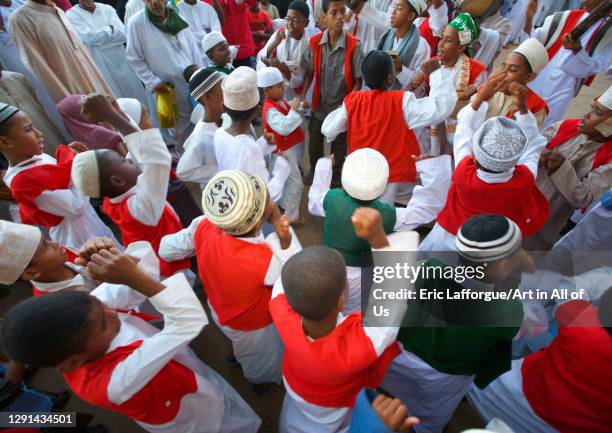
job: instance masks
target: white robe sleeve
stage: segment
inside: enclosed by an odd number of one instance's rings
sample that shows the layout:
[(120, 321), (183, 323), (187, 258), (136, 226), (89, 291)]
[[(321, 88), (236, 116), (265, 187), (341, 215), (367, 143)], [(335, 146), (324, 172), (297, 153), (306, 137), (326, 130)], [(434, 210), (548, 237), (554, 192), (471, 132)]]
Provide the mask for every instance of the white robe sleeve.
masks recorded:
[(332, 161), (330, 157), (325, 157), (318, 160), (315, 168), (315, 172), (313, 178), (313, 182), (309, 190), (308, 199), (308, 209), (310, 213), (315, 216), (325, 217), (325, 210), (323, 206), (324, 199), (330, 188), (333, 173), (332, 168)]
[(162, 215), (165, 206), (171, 162), (171, 157), (159, 131), (155, 129), (148, 129), (127, 135), (124, 139), (130, 154), (138, 163), (143, 172), (138, 176), (136, 187), (136, 193), (127, 199), (130, 212), (134, 218), (143, 224), (150, 226), (157, 225)]
[(343, 104), (338, 108), (334, 110), (327, 115), (324, 120), (321, 128), (321, 132), (327, 139), (330, 142), (334, 141), (338, 135), (347, 131), (348, 127), (348, 115), (344, 101)]
[(430, 18), (429, 24), (432, 31), (435, 36), (439, 37), (442, 33), (445, 27), (448, 23), (448, 7), (446, 3), (442, 2), (441, 6), (437, 10), (432, 4), (428, 9), (428, 11)]
[(365, 2), (359, 14), (359, 20), (365, 23), (370, 25), (379, 31), (384, 32), (388, 30), (389, 26), (386, 13), (378, 10), (375, 7), (371, 6), (369, 2)]
[(149, 43), (149, 41), (143, 41), (139, 30), (135, 24), (135, 20), (130, 19), (127, 28), (127, 43), (126, 54), (128, 62), (134, 71), (149, 90), (151, 91), (160, 83), (164, 81), (158, 77), (157, 77), (145, 61), (145, 57), (143, 48), (144, 44)]
[(204, 183), (217, 173), (218, 169), (214, 152), (214, 145), (211, 138), (211, 143), (204, 142), (204, 137), (199, 133), (199, 129), (196, 125), (196, 128), (188, 139), (191, 143), (184, 145), (185, 151), (179, 160), (176, 169), (176, 175), (180, 180), (193, 182)]
[(455, 167), (466, 157), (472, 156), (472, 140), (478, 128), (483, 124), (486, 119), (486, 115), (488, 108), (488, 102), (483, 102), (477, 111), (473, 110), (471, 103), (461, 109), (457, 115), (457, 125), (454, 140), (453, 150)]
[(519, 159), (516, 165), (525, 165), (531, 172), (535, 179), (537, 177), (539, 158), (541, 152), (547, 144), (546, 138), (540, 133), (536, 119), (530, 111), (526, 115), (522, 115), (517, 111), (514, 115), (517, 122), (521, 127), (527, 136), (527, 147)]
[(188, 227), (177, 232), (163, 237), (160, 243), (158, 253), (161, 258), (167, 261), (177, 261), (192, 257), (195, 255), (195, 235), (198, 226), (205, 216), (201, 216), (194, 219)]
[(396, 77), (403, 89), (410, 84), (414, 77), (421, 69), (422, 63), (430, 59), (431, 49), (428, 43), (421, 37), (419, 37), (419, 43), (414, 55), (411, 60), (409, 65), (402, 65), (402, 70)]
[(269, 126), (272, 130), (280, 135), (285, 137), (289, 135), (298, 128), (299, 128), (303, 121), (301, 115), (295, 110), (291, 109), (287, 115), (284, 115), (274, 108), (271, 108), (267, 110), (266, 119)]
[(568, 56), (560, 66), (563, 71), (569, 75), (578, 78), (586, 78), (591, 75), (606, 71), (612, 63), (612, 44), (609, 43), (608, 45), (598, 52), (591, 56), (586, 52), (584, 48), (577, 53), (578, 54)]
[(124, 403), (141, 390), (155, 375), (197, 336), (208, 322), (207, 316), (200, 302), (183, 274), (177, 274), (167, 279), (162, 283), (167, 287), (156, 295), (149, 299), (153, 306), (164, 316), (164, 328), (158, 333), (149, 338), (144, 339), (141, 346), (116, 366), (111, 375), (107, 389), (108, 400), (117, 405)]
[(457, 99), (456, 91), (451, 78), (451, 71), (448, 69), (439, 69), (430, 75), (431, 90), (429, 97), (418, 98), (411, 92), (405, 92), (403, 97), (402, 104), (404, 119), (408, 127), (414, 130), (421, 127), (440, 123), (450, 115), (454, 109)]
[(268, 235), (265, 240), (266, 244), (270, 247), (273, 253), (269, 267), (264, 280), (264, 284), (268, 286), (273, 286), (280, 277), (283, 265), (294, 255), (302, 250), (302, 246), (294, 230), (290, 227), (292, 238), (290, 246), (285, 251), (281, 248), (279, 239), (276, 231)]
[(70, 189), (59, 189), (57, 190), (45, 190), (33, 200), (37, 207), (41, 210), (51, 214), (69, 218), (77, 217), (83, 214), (83, 213), (90, 204), (88, 198)]
[[(79, 13), (69, 13), (72, 11), (68, 9), (66, 15), (73, 28), (81, 40), (88, 46), (103, 46), (108, 44), (112, 39), (113, 33), (110, 26), (102, 26), (95, 28), (90, 27), (81, 17)], [(76, 7), (79, 8), (78, 4)]]
[(405, 208), (396, 208), (396, 223), (394, 227), (394, 231), (406, 230), (411, 230), (434, 220), (445, 204), (451, 178), (451, 162), (449, 154), (420, 161), (416, 163), (416, 168), (421, 180), (422, 185), (415, 185), (411, 199)]

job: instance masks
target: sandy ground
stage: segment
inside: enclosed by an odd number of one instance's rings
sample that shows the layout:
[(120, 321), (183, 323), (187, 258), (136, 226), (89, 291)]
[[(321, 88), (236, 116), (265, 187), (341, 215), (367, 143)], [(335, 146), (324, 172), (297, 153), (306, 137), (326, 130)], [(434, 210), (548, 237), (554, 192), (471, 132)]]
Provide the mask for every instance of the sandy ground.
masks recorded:
[[(240, 368), (230, 368), (225, 361), (230, 352), (230, 343), (214, 324), (209, 324), (195, 341), (190, 345), (204, 362), (225, 377), (228, 382), (233, 386), (253, 408), (263, 420), (262, 432), (276, 432), (278, 418), (284, 393), (283, 387), (275, 386), (261, 396), (257, 396), (243, 377)], [(118, 414), (91, 407), (73, 395), (64, 410), (88, 412), (95, 415), (94, 422), (106, 425), (111, 433), (135, 433), (144, 431), (132, 421)], [(580, 116), (588, 110), (594, 98), (602, 93), (609, 84), (603, 75), (597, 78), (591, 87), (584, 87), (567, 112), (567, 117)], [(465, 429), (482, 427), (483, 423), (465, 400), (460, 405), (447, 428), (446, 433), (458, 433)], [(53, 391), (67, 388), (62, 378), (54, 369), (40, 369), (28, 383), (32, 388)], [(304, 247), (321, 243), (322, 219), (308, 215), (305, 225), (296, 230)], [(0, 318), (11, 305), (29, 296), (31, 291), (25, 284), (12, 286), (10, 295), (0, 301)], [(303, 215), (307, 214), (305, 203), (306, 195), (302, 204)], [(503, 52), (497, 62), (504, 56)]]

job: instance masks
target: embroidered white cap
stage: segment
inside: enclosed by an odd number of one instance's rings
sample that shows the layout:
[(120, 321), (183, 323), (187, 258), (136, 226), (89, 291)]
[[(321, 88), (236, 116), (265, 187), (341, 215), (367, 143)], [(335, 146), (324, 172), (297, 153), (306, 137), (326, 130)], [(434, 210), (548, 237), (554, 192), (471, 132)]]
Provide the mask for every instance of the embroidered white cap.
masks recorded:
[(611, 86), (598, 98), (597, 102), (598, 102), (606, 108), (610, 110), (612, 110), (612, 86)]
[(269, 87), (284, 82), (283, 76), (279, 69), (275, 67), (264, 67), (257, 71), (257, 86), (261, 88)]
[(252, 109), (259, 103), (260, 98), (257, 86), (257, 73), (251, 68), (242, 66), (237, 68), (223, 81), (222, 86), (224, 105), (231, 110), (242, 111), (246, 111)]
[(0, 284), (7, 285), (15, 283), (28, 266), (35, 254), (39, 246), (42, 236), (41, 231), (37, 227), (0, 220)]
[(527, 137), (517, 122), (514, 120), (498, 116), (489, 119), (485, 122), (476, 134), (473, 144), (473, 152), (475, 158), (481, 166), (494, 172), (504, 172), (510, 170), (515, 166), (527, 145)]
[(227, 42), (227, 40), (221, 32), (216, 31), (212, 31), (204, 36), (202, 40), (202, 49), (205, 54), (212, 48), (218, 44), (223, 42)]
[(99, 167), (97, 157), (94, 150), (89, 150), (77, 154), (74, 158), (71, 171), (71, 175), (72, 181), (79, 192), (84, 195), (90, 197), (100, 197), (100, 190)]
[(513, 51), (522, 55), (526, 58), (533, 72), (537, 74), (547, 65), (549, 60), (548, 53), (544, 45), (536, 38), (530, 38), (522, 43)]
[(356, 199), (366, 201), (374, 200), (382, 195), (386, 188), (389, 175), (389, 167), (386, 158), (379, 152), (373, 149), (368, 148), (364, 148), (355, 151), (348, 155), (345, 160), (342, 171), (341, 181), (344, 189), (349, 195)]

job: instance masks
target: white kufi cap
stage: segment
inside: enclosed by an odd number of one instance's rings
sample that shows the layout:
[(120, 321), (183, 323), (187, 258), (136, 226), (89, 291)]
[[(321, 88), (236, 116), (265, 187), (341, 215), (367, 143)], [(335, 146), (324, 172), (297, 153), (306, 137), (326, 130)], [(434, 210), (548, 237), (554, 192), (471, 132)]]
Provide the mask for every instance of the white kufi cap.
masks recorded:
[(355, 151), (348, 155), (345, 160), (342, 171), (341, 181), (344, 189), (349, 195), (356, 199), (366, 201), (374, 200), (382, 195), (386, 188), (389, 175), (389, 167), (386, 158), (379, 152), (370, 148), (364, 148)]

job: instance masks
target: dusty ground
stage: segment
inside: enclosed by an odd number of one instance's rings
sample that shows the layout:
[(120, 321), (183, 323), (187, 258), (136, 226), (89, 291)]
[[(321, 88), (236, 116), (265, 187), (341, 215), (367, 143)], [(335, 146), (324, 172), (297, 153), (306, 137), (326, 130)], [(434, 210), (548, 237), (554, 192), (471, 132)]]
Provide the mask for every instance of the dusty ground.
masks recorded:
[[(285, 391), (280, 387), (274, 387), (262, 396), (255, 395), (251, 390), (250, 386), (243, 378), (240, 369), (230, 368), (225, 361), (230, 352), (230, 344), (215, 325), (211, 324), (205, 328), (203, 332), (191, 345), (204, 362), (224, 376), (253, 408), (263, 420), (262, 432), (276, 432), (278, 416)], [(120, 415), (93, 408), (73, 396), (65, 410), (89, 412), (95, 415), (94, 422), (105, 424), (111, 433), (135, 433), (144, 431), (130, 420)], [(602, 93), (609, 85), (604, 76), (599, 76), (590, 88), (584, 87), (568, 110), (567, 117), (579, 116), (588, 110), (594, 98)], [(482, 427), (483, 424), (470, 406), (464, 401), (457, 410), (447, 429), (447, 433), (458, 433), (464, 429)], [(33, 388), (54, 391), (67, 388), (61, 377), (54, 369), (40, 369), (28, 384)], [(322, 226), (322, 219), (307, 215), (307, 220), (305, 225), (297, 229), (298, 236), (304, 246), (319, 244)], [(12, 286), (10, 295), (0, 301), (0, 318), (10, 306), (30, 295), (30, 289), (24, 285)], [(303, 204), (303, 214), (307, 214), (304, 202)]]

